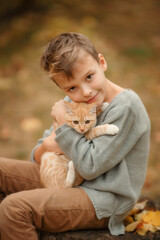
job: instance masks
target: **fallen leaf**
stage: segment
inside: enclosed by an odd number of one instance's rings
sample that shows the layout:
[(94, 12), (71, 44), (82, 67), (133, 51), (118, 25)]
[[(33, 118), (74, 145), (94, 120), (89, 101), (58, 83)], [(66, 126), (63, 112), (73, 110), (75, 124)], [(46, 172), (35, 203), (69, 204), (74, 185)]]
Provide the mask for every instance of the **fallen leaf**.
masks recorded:
[(142, 236), (145, 236), (148, 231), (152, 232), (153, 233), (157, 231), (157, 229), (153, 226), (150, 224), (143, 223), (141, 227), (137, 229), (137, 233)]
[(124, 223), (126, 227), (125, 228), (126, 231), (128, 232), (132, 232), (134, 231), (140, 235), (145, 236), (145, 234), (149, 231), (153, 233), (160, 229), (160, 211), (156, 210), (155, 211), (147, 210), (145, 208), (147, 201), (142, 201), (144, 202), (137, 203), (130, 212), (128, 216), (125, 218)]
[(148, 211), (147, 213), (142, 216), (142, 220), (146, 223), (152, 224), (153, 225), (157, 227), (158, 226), (160, 226), (160, 211)]
[(138, 228), (137, 226), (137, 233), (140, 235), (145, 236), (145, 234), (149, 231), (153, 233), (157, 231), (156, 227), (150, 224), (142, 223), (141, 227)]
[(148, 211), (147, 210), (143, 210), (143, 211), (134, 215), (134, 218), (136, 221), (140, 221), (142, 219), (143, 215), (145, 215)]
[(129, 215), (132, 215), (136, 213), (145, 208), (146, 204), (148, 201), (149, 200), (144, 200), (144, 201), (136, 203), (135, 205), (130, 212)]
[(139, 223), (139, 221), (137, 221), (132, 223), (131, 223), (125, 227), (125, 229), (127, 232), (131, 232), (135, 230), (136, 230), (137, 227)]
[(127, 216), (125, 219), (126, 224), (125, 225), (135, 222), (134, 221), (132, 216)]

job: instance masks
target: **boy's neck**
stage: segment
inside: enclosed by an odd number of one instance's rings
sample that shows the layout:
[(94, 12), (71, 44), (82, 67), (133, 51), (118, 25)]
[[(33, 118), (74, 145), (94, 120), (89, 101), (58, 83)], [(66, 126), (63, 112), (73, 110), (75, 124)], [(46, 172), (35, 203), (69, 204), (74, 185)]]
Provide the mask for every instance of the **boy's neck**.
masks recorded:
[(124, 90), (125, 89), (117, 85), (110, 81), (111, 80), (106, 79), (107, 81), (107, 95), (105, 101), (110, 103), (116, 96)]

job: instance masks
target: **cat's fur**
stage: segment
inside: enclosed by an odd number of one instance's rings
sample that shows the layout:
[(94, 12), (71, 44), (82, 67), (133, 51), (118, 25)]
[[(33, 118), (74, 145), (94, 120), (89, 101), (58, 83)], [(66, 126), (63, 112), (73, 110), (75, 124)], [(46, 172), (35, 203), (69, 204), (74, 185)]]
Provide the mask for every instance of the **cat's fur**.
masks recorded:
[[(84, 134), (87, 139), (90, 140), (104, 134), (114, 135), (118, 133), (119, 130), (117, 126), (110, 124), (100, 125), (95, 127), (96, 123), (97, 115), (100, 115), (101, 113), (106, 107), (109, 103), (104, 103), (102, 107), (96, 110), (96, 103), (89, 104), (70, 102), (72, 103), (65, 102), (67, 112), (65, 116), (66, 124), (74, 129), (81, 134)], [(74, 167), (73, 162), (64, 155), (52, 152), (47, 152), (43, 154), (41, 159), (40, 172), (41, 179), (44, 186), (48, 188), (53, 187), (62, 188), (73, 187), (81, 184), (84, 180), (79, 174)], [(54, 126), (56, 129), (56, 122), (54, 122)]]

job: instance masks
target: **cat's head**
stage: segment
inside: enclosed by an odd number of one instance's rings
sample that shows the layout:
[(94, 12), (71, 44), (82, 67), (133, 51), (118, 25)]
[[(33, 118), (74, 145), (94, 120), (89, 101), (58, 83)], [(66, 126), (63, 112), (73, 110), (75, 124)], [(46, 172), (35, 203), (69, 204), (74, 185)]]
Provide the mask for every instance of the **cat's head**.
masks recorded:
[(97, 104), (95, 103), (87, 104), (85, 103), (65, 102), (66, 112), (65, 118), (66, 120), (66, 124), (74, 129), (81, 134), (82, 134), (86, 133), (89, 129), (95, 126), (96, 122), (96, 108)]

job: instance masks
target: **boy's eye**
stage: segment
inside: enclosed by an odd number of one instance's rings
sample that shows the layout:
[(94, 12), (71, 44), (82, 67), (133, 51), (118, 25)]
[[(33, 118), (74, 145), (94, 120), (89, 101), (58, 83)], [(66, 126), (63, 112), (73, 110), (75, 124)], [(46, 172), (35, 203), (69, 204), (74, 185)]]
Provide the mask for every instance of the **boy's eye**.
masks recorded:
[(90, 122), (90, 120), (86, 120), (85, 123), (85, 124), (89, 124)]
[(72, 122), (76, 125), (77, 125), (80, 123), (76, 120)]
[(76, 89), (76, 87), (72, 87), (68, 90), (71, 92), (75, 91)]
[(94, 76), (91, 74), (87, 76), (87, 80), (89, 80)]

